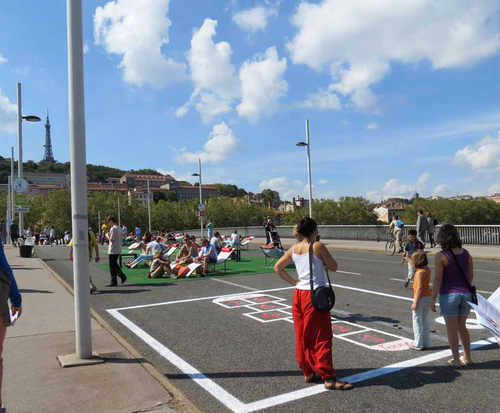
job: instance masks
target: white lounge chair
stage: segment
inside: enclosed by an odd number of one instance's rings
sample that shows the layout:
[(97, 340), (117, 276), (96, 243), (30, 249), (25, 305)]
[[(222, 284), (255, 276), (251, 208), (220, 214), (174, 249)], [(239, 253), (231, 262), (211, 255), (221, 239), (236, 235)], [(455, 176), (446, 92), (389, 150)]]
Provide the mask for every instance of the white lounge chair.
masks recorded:
[(129, 252), (130, 251), (132, 251), (138, 249), (141, 245), (141, 243), (137, 242), (132, 244), (128, 247)]
[[(187, 278), (191, 276), (196, 269), (202, 265), (203, 264), (197, 263), (192, 263), (188, 265), (189, 270), (190, 269), (189, 273), (186, 274), (184, 278)], [(171, 263), (171, 269), (174, 269), (177, 264), (174, 262), (175, 263)]]
[(226, 262), (233, 252), (233, 248), (227, 247), (224, 248), (223, 247), (220, 253), (219, 253), (217, 258), (217, 262), (212, 264), (213, 263), (209, 264), (210, 268), (214, 271), (216, 271), (216, 266), (219, 265), (224, 264), (224, 272), (227, 272), (226, 266)]
[(275, 261), (280, 259), (284, 254), (283, 250), (277, 248), (272, 244), (270, 245), (264, 245), (260, 246), (261, 249), (265, 256), (265, 267), (271, 267), (274, 262)]
[(178, 248), (178, 246), (176, 243), (175, 245), (171, 247), (168, 251), (164, 253), (162, 258), (165, 259), (169, 259), (174, 253)]
[(255, 237), (253, 236), (245, 238), (243, 241), (240, 241), (240, 245), (243, 249), (244, 246), (248, 250), (249, 247), (248, 246), (254, 239)]

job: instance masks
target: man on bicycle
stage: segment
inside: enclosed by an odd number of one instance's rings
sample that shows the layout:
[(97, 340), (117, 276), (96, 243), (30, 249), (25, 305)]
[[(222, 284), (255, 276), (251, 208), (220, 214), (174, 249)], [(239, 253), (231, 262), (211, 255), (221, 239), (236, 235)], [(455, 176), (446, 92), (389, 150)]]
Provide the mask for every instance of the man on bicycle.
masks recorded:
[(404, 223), (400, 220), (399, 220), (397, 215), (393, 215), (392, 220), (389, 226), (388, 233), (393, 233), (399, 246), (399, 250), (398, 253), (402, 253), (403, 251), (403, 237), (402, 239), (403, 234), (402, 230), (404, 227)]

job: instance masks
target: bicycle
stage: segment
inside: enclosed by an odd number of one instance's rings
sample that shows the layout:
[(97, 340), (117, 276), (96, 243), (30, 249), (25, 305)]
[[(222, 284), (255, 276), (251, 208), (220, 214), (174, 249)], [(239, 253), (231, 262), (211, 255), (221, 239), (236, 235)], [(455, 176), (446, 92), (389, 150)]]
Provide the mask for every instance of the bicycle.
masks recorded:
[[(387, 254), (387, 255), (392, 256), (396, 253), (396, 248), (399, 246), (397, 242), (395, 234), (391, 233), (389, 235), (389, 239), (386, 243), (385, 250)], [(403, 235), (401, 249), (402, 247), (403, 251), (406, 245), (406, 236), (404, 236)]]

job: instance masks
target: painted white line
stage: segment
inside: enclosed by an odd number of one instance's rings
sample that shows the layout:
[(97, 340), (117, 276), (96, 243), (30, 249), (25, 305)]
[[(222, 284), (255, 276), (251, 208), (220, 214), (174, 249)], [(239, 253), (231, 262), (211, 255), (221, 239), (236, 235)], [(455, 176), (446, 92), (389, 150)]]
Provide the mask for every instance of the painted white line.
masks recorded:
[(231, 282), (224, 280), (215, 278), (211, 278), (212, 281), (215, 281), (238, 287), (241, 288), (253, 291), (258, 291), (258, 289)]
[(353, 272), (343, 271), (337, 270), (336, 273), (339, 273), (351, 275), (362, 275), (361, 273), (357, 273)]
[[(350, 383), (358, 383), (373, 378), (393, 373), (407, 368), (416, 366), (451, 356), (451, 350), (446, 350), (432, 354), (395, 364), (346, 377), (341, 379)], [(246, 404), (244, 413), (249, 413), (293, 401), (330, 391), (325, 389), (323, 384), (315, 386), (262, 400), (252, 403)], [(488, 345), (497, 343), (492, 336), (492, 338), (481, 340), (471, 344), (471, 349), (475, 350)]]
[[(402, 282), (406, 281), (405, 280), (396, 278), (389, 278), (389, 280), (397, 281)], [(478, 292), (486, 294), (493, 294), (493, 292), (484, 291), (480, 290), (475, 290)], [(428, 285), (432, 286), (433, 284), (431, 283)], [(410, 282), (413, 283), (413, 281)]]
[(392, 298), (409, 301), (413, 301), (413, 298), (404, 297), (385, 293), (368, 290), (354, 287), (344, 286), (336, 284), (332, 284), (332, 286), (339, 288), (344, 289), (361, 292)]
[[(126, 307), (111, 309), (112, 310), (121, 311), (135, 309), (167, 305), (199, 301), (208, 300), (226, 297), (241, 296), (241, 293), (230, 293), (232, 294), (219, 295), (206, 297), (202, 297), (191, 299), (178, 300), (174, 301), (155, 303), (151, 304), (141, 305)], [(292, 286), (290, 287), (284, 287), (272, 289), (262, 290), (256, 291), (256, 293), (263, 293), (275, 291), (280, 291), (294, 289), (296, 287)]]
[(228, 408), (234, 412), (243, 412), (246, 405), (225, 390), (167, 348), (139, 327), (115, 310), (106, 310), (113, 316), (171, 363), (184, 373)]

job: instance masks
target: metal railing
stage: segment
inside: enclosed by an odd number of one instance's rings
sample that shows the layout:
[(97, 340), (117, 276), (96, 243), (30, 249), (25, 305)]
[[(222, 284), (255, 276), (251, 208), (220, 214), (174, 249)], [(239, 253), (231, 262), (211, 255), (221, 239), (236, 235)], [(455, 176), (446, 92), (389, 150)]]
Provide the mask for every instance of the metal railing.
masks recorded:
[[(382, 241), (388, 239), (388, 225), (319, 225), (318, 227), (321, 238), (326, 239), (377, 241)], [(500, 246), (500, 225), (456, 225), (464, 245), (493, 246)], [(265, 229), (261, 226), (250, 226), (246, 227), (230, 227), (216, 228), (213, 230), (225, 235), (230, 234), (235, 228), (240, 235), (265, 238)], [(281, 238), (293, 238), (293, 226), (280, 226), (276, 228)], [(416, 225), (405, 225), (403, 231), (406, 236), (410, 229), (416, 229)], [(193, 229), (181, 231), (195, 234), (199, 233), (199, 229)], [(439, 232), (440, 226), (436, 226), (435, 238)]]

